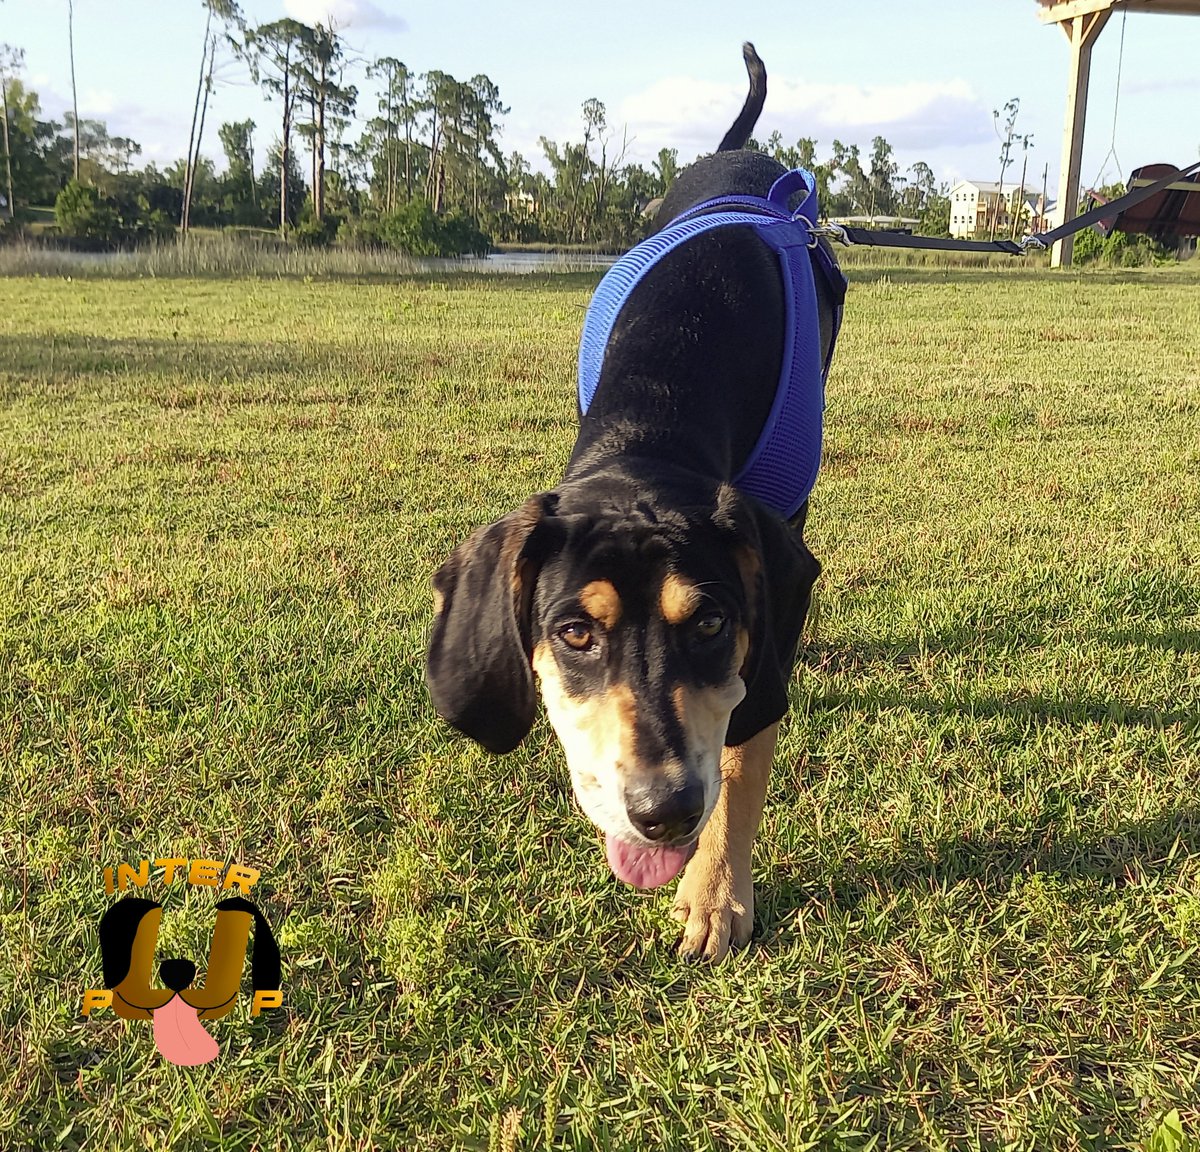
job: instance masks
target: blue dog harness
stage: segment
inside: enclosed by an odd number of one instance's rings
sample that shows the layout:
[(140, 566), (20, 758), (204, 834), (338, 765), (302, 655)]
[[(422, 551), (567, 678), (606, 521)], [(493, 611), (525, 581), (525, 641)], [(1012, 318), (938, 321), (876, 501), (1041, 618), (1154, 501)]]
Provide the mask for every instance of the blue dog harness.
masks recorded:
[[(786, 304), (785, 342), (780, 380), (770, 413), (755, 446), (733, 483), (784, 517), (792, 517), (808, 497), (814, 485), (820, 461), (825, 382), (841, 320), (846, 281), (836, 263), (810, 230), (817, 218), (816, 182), (811, 173), (797, 168), (776, 179), (767, 196), (723, 196), (695, 206), (617, 260), (598, 285), (585, 318), (578, 359), (580, 411), (586, 414), (599, 384), (605, 349), (619, 314), (635, 288), (657, 262), (695, 236), (723, 227), (748, 225), (779, 256)], [(829, 358), (822, 364), (817, 295), (810, 252), (815, 254), (835, 301), (832, 339)], [(795, 213), (788, 209), (789, 198), (800, 191), (806, 195)]]

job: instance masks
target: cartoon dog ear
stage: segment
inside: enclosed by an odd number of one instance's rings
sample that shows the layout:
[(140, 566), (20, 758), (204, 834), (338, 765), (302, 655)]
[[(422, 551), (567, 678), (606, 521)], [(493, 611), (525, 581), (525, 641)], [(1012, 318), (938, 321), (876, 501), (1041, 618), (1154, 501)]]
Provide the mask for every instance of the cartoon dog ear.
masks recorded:
[(133, 947), (141, 921), (149, 912), (162, 907), (159, 903), (143, 898), (129, 896), (122, 899), (108, 909), (100, 921), (99, 932), (105, 987), (111, 989), (121, 984), (129, 973)]
[(496, 754), (515, 749), (531, 728), (536, 710), (536, 692), (531, 664), (530, 615), (533, 587), (541, 561), (533, 542), (538, 530), (556, 506), (557, 496), (541, 493), (499, 521), (476, 531), (455, 550), (433, 577), (436, 613), (427, 660), (426, 680), (435, 708), (451, 725)]
[(725, 739), (726, 746), (738, 746), (784, 716), (788, 706), (788, 690), (796, 651), (811, 600), (811, 590), (822, 568), (802, 540), (807, 505), (789, 522), (782, 520), (755, 500), (726, 485), (719, 494), (716, 523), (734, 536), (732, 545), (746, 592), (748, 605), (750, 646), (741, 674), (748, 688), (745, 698), (733, 711)]
[(217, 911), (225, 910), (246, 912), (252, 915), (254, 920), (254, 930), (251, 957), (251, 979), (253, 991), (278, 991), (281, 986), (281, 961), (279, 949), (270, 926), (257, 907), (251, 902), (241, 897), (231, 897), (216, 903)]

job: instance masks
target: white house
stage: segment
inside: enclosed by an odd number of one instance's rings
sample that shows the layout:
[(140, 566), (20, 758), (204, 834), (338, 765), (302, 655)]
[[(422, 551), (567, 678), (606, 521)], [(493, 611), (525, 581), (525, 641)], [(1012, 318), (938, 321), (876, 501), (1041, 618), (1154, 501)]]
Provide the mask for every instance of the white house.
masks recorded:
[(537, 203), (534, 195), (525, 190), (509, 191), (505, 195), (506, 207), (509, 213), (515, 216), (529, 216), (535, 214), (537, 210)]
[(1035, 222), (1046, 214), (1037, 210), (1041, 198), (1039, 190), (1014, 183), (1000, 184), (996, 182), (963, 180), (950, 189), (950, 234), (955, 237), (976, 236), (987, 238), (994, 224), (996, 235), (1007, 235), (1011, 230), (1014, 193), (1019, 194), (1019, 204), (1026, 223)]

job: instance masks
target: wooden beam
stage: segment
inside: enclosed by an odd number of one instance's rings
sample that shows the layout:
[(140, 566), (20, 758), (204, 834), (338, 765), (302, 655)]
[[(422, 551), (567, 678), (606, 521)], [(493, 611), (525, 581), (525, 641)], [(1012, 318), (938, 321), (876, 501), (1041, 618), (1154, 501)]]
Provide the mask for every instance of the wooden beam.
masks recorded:
[(1064, 2), (1039, 6), (1038, 19), (1045, 24), (1069, 22), (1077, 16), (1106, 11), (1125, 10), (1153, 14), (1200, 15), (1200, 0), (1064, 0)]
[[(1167, 185), (1163, 191), (1180, 191), (1192, 194), (1200, 193), (1200, 181), (1183, 180)], [(1147, 186), (1155, 182), (1150, 178), (1140, 178), (1129, 182), (1128, 191)]]
[[(1058, 203), (1055, 215), (1057, 224), (1064, 224), (1076, 216), (1079, 193), (1081, 165), (1092, 48), (1110, 14), (1108, 9), (1076, 14), (1070, 22), (1061, 24), (1070, 41), (1071, 55), (1060, 170)], [(1070, 266), (1073, 249), (1073, 237), (1069, 236), (1055, 242), (1052, 249), (1051, 267)]]
[(1040, 6), (1038, 14), (1039, 20), (1044, 23), (1061, 23), (1073, 21), (1077, 17), (1111, 9), (1118, 0), (1066, 0), (1066, 2)]

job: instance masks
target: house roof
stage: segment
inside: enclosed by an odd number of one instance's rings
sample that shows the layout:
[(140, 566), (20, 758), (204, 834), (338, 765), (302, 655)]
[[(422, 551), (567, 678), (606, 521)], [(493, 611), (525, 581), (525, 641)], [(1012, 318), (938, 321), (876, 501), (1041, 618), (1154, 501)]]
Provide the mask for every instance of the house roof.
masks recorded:
[(875, 225), (916, 225), (920, 223), (919, 219), (892, 215), (877, 214), (875, 215), (841, 215), (831, 218), (831, 222), (856, 225), (860, 224)]
[(1028, 185), (1020, 186), (1016, 182), (1001, 184), (995, 181), (961, 180), (951, 188), (951, 192), (961, 187), (965, 186), (974, 188), (984, 194), (1010, 194), (1015, 191), (1020, 191), (1026, 195), (1038, 195), (1039, 189)]

